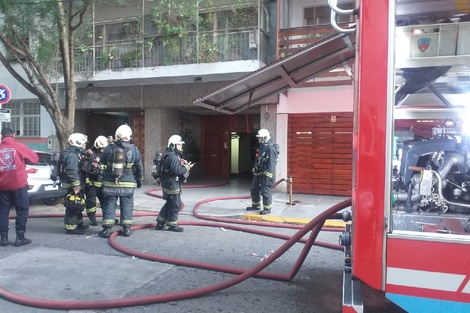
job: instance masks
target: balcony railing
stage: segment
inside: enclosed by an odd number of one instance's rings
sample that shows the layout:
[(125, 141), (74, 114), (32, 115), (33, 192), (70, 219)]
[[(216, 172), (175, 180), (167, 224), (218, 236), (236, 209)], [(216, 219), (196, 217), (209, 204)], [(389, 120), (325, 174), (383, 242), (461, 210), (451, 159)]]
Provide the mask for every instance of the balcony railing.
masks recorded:
[[(322, 25), (318, 26), (309, 26), (294, 28), (288, 28), (279, 30), (278, 54), (279, 58), (284, 57), (306, 46), (314, 43), (324, 38), (336, 33), (336, 30), (332, 27), (328, 25)], [(339, 26), (346, 28), (348, 24), (346, 23), (339, 23)]]
[[(311, 26), (281, 29), (279, 32), (278, 49), (278, 58), (285, 57), (307, 46), (315, 43), (327, 37), (336, 33), (336, 30), (332, 27), (328, 25), (324, 25), (320, 26)], [(303, 87), (327, 86), (340, 85), (351, 85), (351, 80), (347, 72), (341, 69), (339, 69), (318, 76), (313, 82), (306, 82), (301, 85)], [(347, 28), (349, 24), (347, 23), (338, 23), (340, 27)]]
[(132, 42), (109, 42), (104, 46), (98, 46), (91, 48), (86, 52), (76, 52), (75, 59), (75, 71), (80, 72), (87, 72), (94, 71), (165, 66), (187, 64), (193, 64), (249, 60), (260, 60), (267, 64), (268, 48), (268, 37), (264, 32), (258, 29), (251, 28), (231, 32), (227, 31), (220, 31), (186, 34), (182, 37), (168, 37), (158, 36), (148, 37)]

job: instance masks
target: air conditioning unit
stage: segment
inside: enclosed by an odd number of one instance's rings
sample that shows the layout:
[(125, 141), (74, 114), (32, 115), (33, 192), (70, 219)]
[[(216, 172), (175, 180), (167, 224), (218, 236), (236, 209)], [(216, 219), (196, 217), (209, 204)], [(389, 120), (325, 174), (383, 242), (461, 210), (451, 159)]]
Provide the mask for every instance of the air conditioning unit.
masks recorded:
[(257, 37), (255, 32), (253, 31), (252, 30), (249, 34), (249, 49), (256, 49), (258, 48), (257, 41)]

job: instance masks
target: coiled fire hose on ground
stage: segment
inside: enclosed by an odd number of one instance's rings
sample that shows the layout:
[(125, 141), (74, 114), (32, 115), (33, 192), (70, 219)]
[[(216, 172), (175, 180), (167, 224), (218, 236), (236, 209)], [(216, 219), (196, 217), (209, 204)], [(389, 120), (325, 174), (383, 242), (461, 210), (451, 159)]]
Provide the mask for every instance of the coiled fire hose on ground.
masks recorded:
[[(153, 304), (200, 297), (229, 288), (252, 277), (284, 281), (289, 281), (294, 278), (308, 254), (313, 244), (320, 245), (333, 249), (342, 250), (341, 246), (324, 243), (320, 244), (315, 241), (327, 218), (331, 218), (337, 212), (351, 206), (351, 198), (343, 201), (324, 211), (304, 226), (290, 225), (283, 225), (288, 228), (296, 228), (300, 229), (292, 236), (286, 236), (275, 233), (252, 229), (231, 224), (239, 224), (276, 227), (281, 227), (271, 223), (243, 221), (204, 216), (197, 213), (197, 208), (203, 204), (213, 201), (250, 198), (249, 197), (220, 197), (203, 200), (197, 203), (193, 209), (194, 216), (206, 220), (210, 220), (214, 222), (180, 222), (181, 225), (187, 225), (213, 227), (221, 227), (287, 240), (284, 244), (257, 265), (249, 269), (231, 267), (207, 263), (154, 255), (130, 249), (119, 245), (115, 239), (122, 231), (113, 232), (109, 239), (110, 244), (117, 250), (123, 253), (148, 260), (234, 274), (238, 276), (216, 284), (184, 291), (128, 298), (91, 300), (59, 300), (34, 298), (14, 293), (0, 286), (0, 297), (18, 304), (40, 308), (62, 310), (87, 310), (126, 307)], [(281, 274), (261, 272), (299, 241), (305, 244), (296, 262), (288, 274)], [(154, 227), (155, 223), (133, 226), (132, 230), (137, 230)], [(62, 214), (47, 214), (43, 215), (29, 215), (30, 218), (41, 217), (63, 217)], [(133, 216), (155, 216), (159, 214), (138, 213)], [(312, 232), (306, 240), (302, 239), (308, 232)], [(154, 189), (145, 193), (154, 196)], [(198, 186), (191, 186), (195, 188), (205, 188)], [(207, 185), (204, 187), (212, 187), (215, 185)], [(280, 180), (276, 184), (284, 181)]]

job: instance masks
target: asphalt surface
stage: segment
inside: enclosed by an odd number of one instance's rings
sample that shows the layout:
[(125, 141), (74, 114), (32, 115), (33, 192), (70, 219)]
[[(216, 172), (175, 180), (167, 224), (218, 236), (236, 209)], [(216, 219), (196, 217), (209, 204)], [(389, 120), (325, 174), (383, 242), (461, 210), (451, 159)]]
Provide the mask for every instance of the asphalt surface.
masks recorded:
[[(135, 193), (134, 230), (132, 237), (115, 236), (111, 241), (96, 236), (101, 227), (90, 227), (83, 236), (66, 235), (63, 226), (63, 205), (47, 206), (37, 203), (31, 204), (27, 235), (34, 243), (21, 247), (0, 247), (0, 313), (61, 312), (156, 312), (161, 311), (182, 312), (267, 312), (275, 313), (298, 312), (341, 312), (343, 251), (313, 245), (295, 276), (292, 272), (305, 246), (298, 242), (276, 258), (262, 273), (276, 273), (276, 279), (250, 278), (225, 288), (218, 288), (260, 264), (264, 260), (282, 249), (287, 240), (275, 236), (283, 235), (290, 239), (299, 230), (278, 227), (284, 225), (304, 225), (328, 208), (346, 199), (345, 197), (335, 197), (311, 195), (290, 195), (274, 191), (272, 214), (263, 216), (244, 209), (252, 203), (248, 196), (249, 180), (238, 179), (225, 184), (186, 186), (182, 196), (184, 207), (180, 214), (180, 223), (186, 230), (182, 233), (158, 231), (153, 228), (157, 214), (164, 202), (158, 197), (161, 193), (157, 186), (144, 186)], [(383, 298), (383, 293), (364, 287), (365, 312), (403, 312)], [(322, 232), (317, 242), (337, 246), (339, 232)], [(249, 221), (268, 221), (273, 227), (236, 224)], [(10, 243), (14, 241), (14, 220), (10, 224)], [(251, 233), (251, 230), (271, 232), (262, 236)], [(235, 223), (219, 222), (226, 218)], [(337, 226), (338, 221), (331, 222), (330, 226)], [(121, 227), (115, 226), (112, 230), (119, 231)], [(169, 261), (181, 262), (175, 265)]]

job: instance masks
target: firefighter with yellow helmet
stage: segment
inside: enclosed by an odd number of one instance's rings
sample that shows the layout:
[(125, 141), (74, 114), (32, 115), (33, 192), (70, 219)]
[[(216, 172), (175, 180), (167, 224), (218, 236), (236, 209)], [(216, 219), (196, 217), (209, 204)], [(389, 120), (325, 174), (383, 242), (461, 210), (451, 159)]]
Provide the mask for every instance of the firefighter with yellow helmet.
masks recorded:
[(108, 139), (104, 136), (101, 135), (96, 138), (92, 148), (87, 150), (87, 163), (87, 175), (85, 187), (85, 193), (86, 197), (85, 204), (85, 210), (90, 221), (89, 225), (94, 226), (99, 225), (96, 219), (97, 203), (97, 197), (99, 200), (102, 207), (104, 203), (104, 198), (101, 191), (103, 178), (103, 172), (106, 165), (100, 164), (101, 156), (104, 150), (108, 145)]
[(103, 229), (99, 233), (100, 237), (107, 238), (112, 234), (111, 230), (115, 223), (115, 213), (118, 200), (120, 201), (120, 224), (122, 227), (122, 235), (128, 237), (132, 235), (131, 228), (133, 222), (134, 192), (135, 188), (140, 188), (142, 184), (143, 174), (142, 158), (139, 149), (131, 142), (132, 130), (126, 123), (118, 127), (115, 133), (115, 138), (116, 142), (107, 146), (103, 152), (100, 160), (100, 164), (106, 167), (103, 180), (102, 191), (104, 198), (102, 225)]

